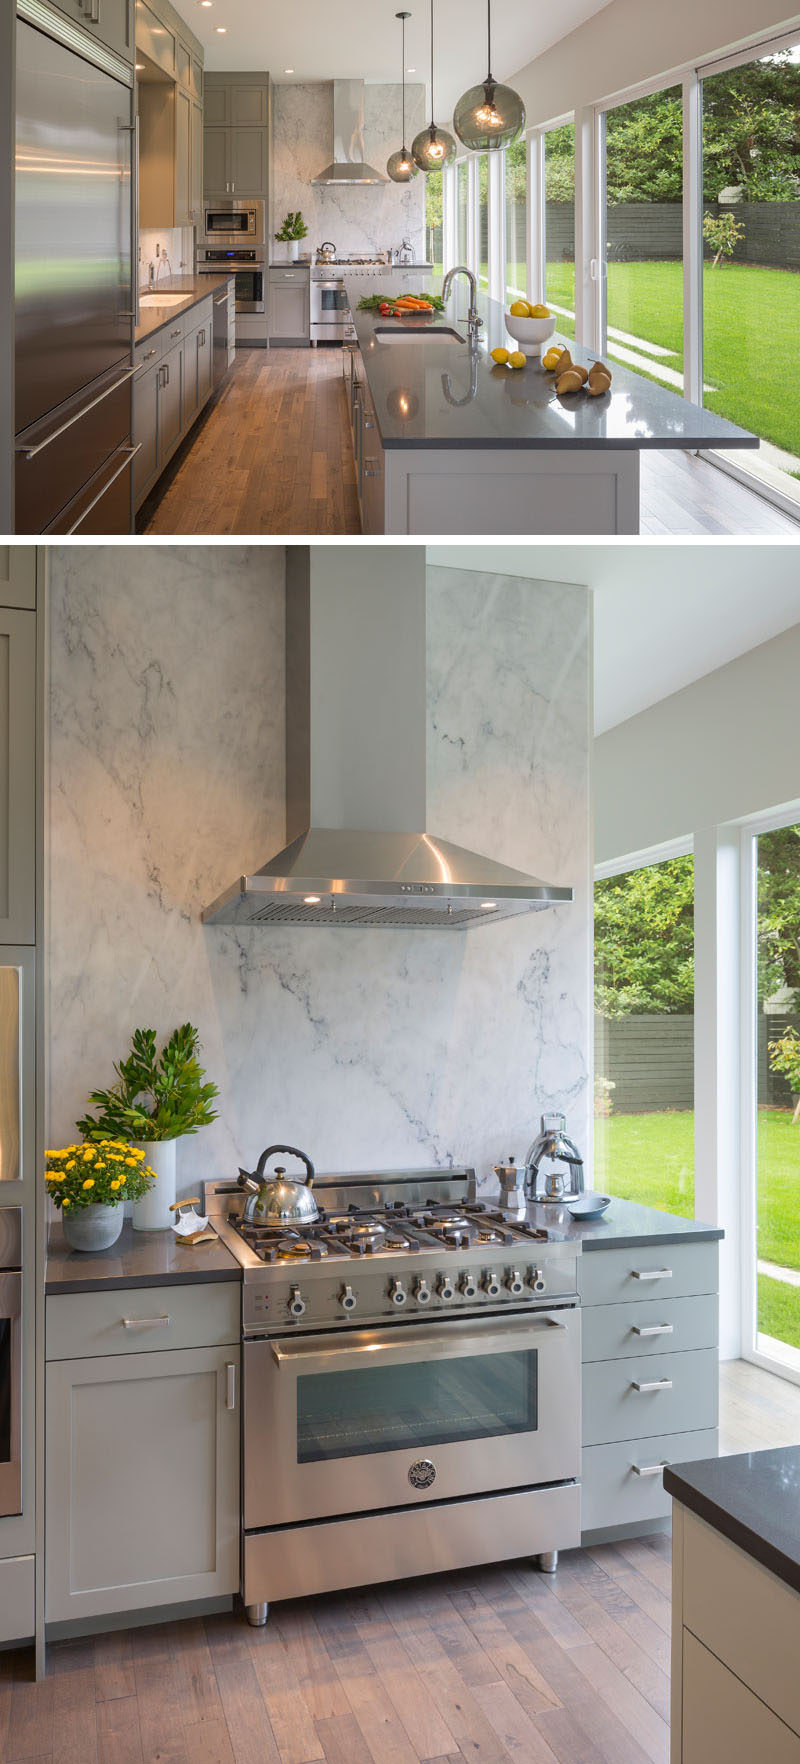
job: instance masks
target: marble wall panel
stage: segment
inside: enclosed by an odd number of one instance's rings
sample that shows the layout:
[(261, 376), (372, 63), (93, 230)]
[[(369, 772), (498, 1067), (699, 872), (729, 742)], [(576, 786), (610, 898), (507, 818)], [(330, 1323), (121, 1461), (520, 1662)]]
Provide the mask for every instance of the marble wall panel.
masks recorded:
[[(305, 247), (313, 249), (325, 239), (332, 238), (340, 254), (375, 254), (410, 237), (418, 261), (424, 259), (424, 179), (421, 174), (407, 187), (388, 182), (379, 186), (313, 186), (312, 181), (331, 160), (333, 148), (333, 82), (274, 86), (273, 96), (273, 231), (278, 230), (286, 212), (301, 209), (310, 231)], [(383, 174), (389, 154), (401, 146), (401, 84), (382, 83), (365, 86), (365, 154), (368, 162)], [(425, 89), (420, 83), (406, 86), (407, 147), (423, 124)], [(282, 250), (272, 240), (276, 260)]]

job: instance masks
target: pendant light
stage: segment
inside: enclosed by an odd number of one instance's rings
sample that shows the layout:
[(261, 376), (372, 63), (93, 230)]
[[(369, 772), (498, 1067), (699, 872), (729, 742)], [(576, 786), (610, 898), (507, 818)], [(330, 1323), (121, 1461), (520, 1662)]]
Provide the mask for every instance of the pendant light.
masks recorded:
[(519, 95), (509, 87), (495, 81), (491, 72), (491, 0), (487, 0), (488, 73), (484, 82), (464, 92), (454, 111), (454, 129), (460, 141), (470, 150), (481, 152), (494, 150), (511, 145), (519, 138), (525, 126), (526, 116), (524, 105)]
[(433, 0), (431, 0), (431, 123), (417, 135), (412, 143), (412, 156), (417, 166), (425, 173), (442, 170), (453, 162), (457, 149), (453, 137), (445, 130), (439, 129), (433, 120), (434, 98), (434, 43), (433, 20)]
[(401, 11), (395, 14), (402, 24), (402, 146), (400, 151), (391, 154), (387, 162), (387, 174), (392, 181), (401, 184), (406, 184), (416, 177), (419, 169), (405, 145), (405, 21), (412, 15), (407, 11)]

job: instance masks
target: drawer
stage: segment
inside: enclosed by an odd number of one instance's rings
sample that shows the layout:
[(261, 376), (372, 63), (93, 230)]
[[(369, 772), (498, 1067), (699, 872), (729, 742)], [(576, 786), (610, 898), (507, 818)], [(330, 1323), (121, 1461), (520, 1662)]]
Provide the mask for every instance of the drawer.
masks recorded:
[(137, 367), (145, 367), (160, 359), (162, 354), (162, 332), (158, 331), (137, 345), (134, 352), (134, 362)]
[(644, 1299), (644, 1293), (641, 1301), (616, 1305), (582, 1307), (582, 1358), (586, 1362), (716, 1347), (718, 1343), (718, 1300), (716, 1294), (678, 1299)]
[(595, 1251), (581, 1256), (579, 1263), (579, 1284), (583, 1305), (603, 1305), (659, 1297), (681, 1297), (718, 1291), (718, 1248), (716, 1240), (686, 1244), (648, 1245), (617, 1250)]
[(27, 1641), (33, 1637), (35, 1628), (35, 1560), (33, 1555), (0, 1559), (0, 1644)]
[(683, 1624), (741, 1679), (796, 1733), (800, 1735), (800, 1677), (797, 1672), (796, 1639), (800, 1622), (800, 1594), (691, 1512), (685, 1511), (683, 1551)]
[(685, 1628), (683, 1642), (681, 1764), (716, 1764), (724, 1759), (727, 1764), (738, 1764), (742, 1761), (763, 1760), (769, 1764), (800, 1764), (800, 1740), (788, 1726)]
[(161, 330), (162, 342), (162, 353), (166, 355), (186, 333), (186, 319), (192, 319), (194, 308), (171, 320)]
[(672, 1502), (663, 1487), (661, 1470), (653, 1467), (718, 1456), (718, 1434), (714, 1428), (695, 1432), (654, 1436), (645, 1441), (637, 1440), (585, 1447), (582, 1454), (582, 1528), (584, 1532), (602, 1528), (669, 1517)]
[(279, 268), (269, 268), (269, 280), (272, 285), (286, 282), (293, 283), (309, 283), (309, 272), (307, 268), (300, 266), (290, 266), (285, 269)]
[(213, 296), (208, 296), (189, 310), (185, 315), (187, 333), (205, 325), (211, 327), (213, 323)]
[(717, 1428), (718, 1420), (718, 1354), (713, 1349), (674, 1354), (653, 1355), (587, 1364), (583, 1371), (583, 1446), (654, 1437), (660, 1434)]
[(56, 1360), (237, 1343), (240, 1337), (240, 1286), (238, 1280), (48, 1296), (46, 1303), (46, 1353), (48, 1360)]

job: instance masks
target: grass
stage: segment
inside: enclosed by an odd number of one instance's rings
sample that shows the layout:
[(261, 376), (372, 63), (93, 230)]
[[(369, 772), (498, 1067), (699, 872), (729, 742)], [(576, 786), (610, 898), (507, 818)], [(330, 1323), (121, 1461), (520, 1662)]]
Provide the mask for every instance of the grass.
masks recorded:
[[(595, 1121), (595, 1187), (686, 1218), (694, 1215), (694, 1117), (692, 1111), (613, 1116)], [(793, 1124), (791, 1111), (761, 1109), (757, 1121), (758, 1192), (758, 1256), (762, 1259), (800, 1271), (800, 1123)], [(800, 1348), (800, 1289), (760, 1274), (758, 1278), (758, 1326), (761, 1332)]]
[[(800, 361), (800, 273), (744, 264), (721, 264), (717, 269), (704, 265), (704, 378), (712, 390), (705, 393), (706, 407), (751, 430), (774, 445), (800, 457), (800, 400), (797, 390)], [(679, 371), (683, 368), (682, 264), (678, 262), (610, 263), (608, 267), (608, 324), (674, 351), (666, 364)], [(572, 263), (558, 262), (547, 266), (548, 293), (556, 303), (571, 306), (575, 272)]]

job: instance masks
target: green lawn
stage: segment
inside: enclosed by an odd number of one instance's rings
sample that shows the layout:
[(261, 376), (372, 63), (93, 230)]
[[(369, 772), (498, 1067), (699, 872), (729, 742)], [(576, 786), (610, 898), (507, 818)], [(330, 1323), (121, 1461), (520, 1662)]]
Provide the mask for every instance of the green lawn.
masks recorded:
[[(619, 1115), (595, 1120), (595, 1187), (687, 1218), (694, 1215), (694, 1117), (692, 1112), (674, 1111), (639, 1115)], [(759, 1110), (757, 1132), (758, 1170), (758, 1257), (800, 1270), (800, 1122), (794, 1125), (790, 1111)], [(765, 1276), (758, 1276), (758, 1322), (761, 1331), (800, 1348), (800, 1290)]]
[[(800, 273), (743, 264), (722, 264), (717, 269), (704, 265), (704, 378), (713, 389), (705, 394), (705, 405), (761, 436), (775, 445), (800, 456), (800, 396), (797, 389), (800, 366)], [(680, 371), (683, 365), (682, 264), (649, 262), (608, 263), (608, 324), (674, 351), (666, 364)], [(574, 265), (559, 261), (547, 266), (548, 292), (556, 304), (573, 306)]]

